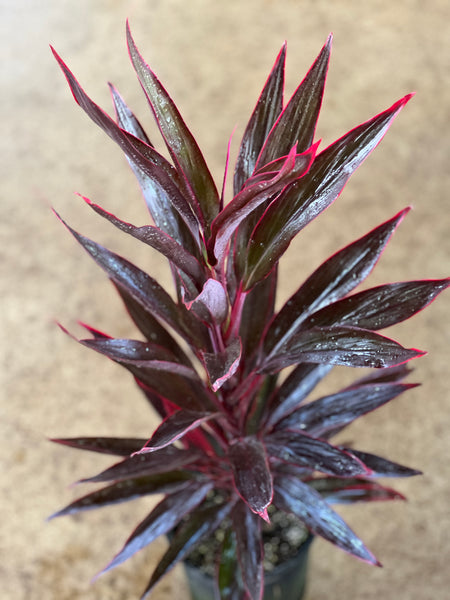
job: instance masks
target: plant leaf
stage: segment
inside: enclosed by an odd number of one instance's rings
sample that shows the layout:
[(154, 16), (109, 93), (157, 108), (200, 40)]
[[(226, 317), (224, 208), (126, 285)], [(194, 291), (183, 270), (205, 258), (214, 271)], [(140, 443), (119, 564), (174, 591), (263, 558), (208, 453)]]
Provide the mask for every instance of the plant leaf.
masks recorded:
[(329, 327), (317, 327), (299, 331), (285, 344), (277, 349), (277, 354), (268, 357), (262, 367), (262, 372), (273, 372), (299, 362), (310, 362), (359, 367), (373, 367), (377, 368), (393, 366), (424, 355), (423, 351), (405, 348), (393, 340), (368, 330), (345, 326), (333, 326)]
[(268, 134), (281, 112), (283, 107), (284, 73), (285, 68), (286, 44), (284, 44), (280, 51), (270, 74), (261, 93), (244, 133), (240, 146), (236, 163), (234, 177), (234, 195), (238, 194), (254, 170), (258, 156), (263, 146)]
[(217, 214), (219, 207), (219, 197), (214, 182), (201, 152), (194, 138), (184, 122), (174, 103), (155, 75), (143, 59), (136, 47), (127, 22), (127, 39), (130, 56), (142, 87), (146, 95), (159, 128), (174, 162), (180, 177), (185, 179), (188, 188), (192, 193), (193, 208), (202, 223), (208, 227)]
[(358, 502), (364, 502), (394, 500), (398, 499), (403, 500), (407, 499), (402, 494), (390, 488), (383, 486), (376, 482), (370, 481), (363, 479), (344, 479), (332, 477), (324, 477), (309, 481), (307, 484), (320, 493), (323, 498), (329, 503), (348, 504)]
[(382, 285), (357, 293), (334, 303), (313, 314), (305, 323), (306, 328), (311, 323), (317, 326), (332, 325), (336, 324), (349, 325), (365, 329), (376, 330), (385, 328), (396, 324), (409, 318), (424, 308), (430, 303), (444, 290), (450, 286), (450, 279), (439, 279), (402, 282)]
[(345, 296), (365, 279), (373, 269), (395, 229), (410, 209), (406, 208), (398, 213), (395, 217), (383, 223), (365, 235), (337, 252), (316, 269), (285, 304), (269, 326), (264, 342), (265, 353), (272, 351), (276, 345), (284, 342), (293, 335), (304, 320), (313, 313)]
[(228, 380), (234, 375), (238, 368), (241, 357), (241, 340), (238, 338), (231, 341), (222, 352), (210, 353), (203, 353), (203, 359), (205, 368), (206, 368), (210, 383), (214, 392), (215, 392)]
[(240, 496), (253, 512), (268, 520), (267, 509), (272, 500), (273, 493), (272, 478), (265, 449), (262, 443), (254, 437), (246, 437), (231, 445), (229, 449), (228, 455), (234, 476), (234, 482), (237, 490)]
[(321, 106), (329, 60), (331, 48), (332, 36), (330, 36), (307, 74), (292, 96), (271, 130), (267, 138), (257, 161), (258, 168), (286, 154), (293, 145), (297, 144), (299, 152), (305, 152), (313, 142), (316, 126)]
[(88, 494), (76, 500), (61, 510), (55, 513), (48, 518), (49, 520), (58, 517), (98, 508), (131, 500), (145, 495), (165, 493), (175, 493), (186, 488), (188, 482), (192, 481), (193, 475), (185, 471), (176, 471), (167, 473), (129, 479), (124, 481), (120, 481), (101, 489)]
[(186, 522), (176, 531), (168, 549), (161, 559), (152, 575), (149, 583), (140, 599), (144, 600), (158, 581), (179, 562), (186, 558), (193, 549), (195, 549), (204, 538), (213, 534), (230, 512), (233, 507), (233, 502), (228, 501), (218, 505), (213, 505), (201, 506), (195, 509), (189, 516)]
[(75, 238), (115, 283), (123, 288), (145, 309), (155, 316), (165, 321), (186, 340), (200, 348), (208, 347), (209, 343), (207, 333), (201, 324), (182, 306), (176, 304), (169, 295), (154, 279), (127, 260), (78, 233), (60, 219)]
[(370, 472), (361, 461), (348, 451), (336, 447), (323, 440), (317, 439), (304, 433), (281, 430), (266, 436), (265, 443), (268, 454), (285, 462), (316, 471), (341, 477), (352, 477), (361, 475), (367, 476)]
[(192, 368), (192, 363), (176, 341), (151, 313), (137, 301), (133, 297), (124, 287), (117, 283), (113, 282), (131, 318), (141, 332), (149, 342), (163, 347), (170, 351), (176, 357), (177, 361)]
[(152, 344), (133, 340), (112, 339), (108, 340), (87, 339), (79, 340), (81, 344), (106, 356), (115, 362), (126, 368), (143, 383), (158, 394), (182, 408), (189, 410), (200, 410), (213, 407), (212, 400), (197, 373), (191, 368), (170, 360), (170, 354), (165, 349), (158, 347), (154, 349)]
[(204, 284), (201, 292), (193, 300), (186, 304), (187, 308), (195, 313), (199, 319), (212, 325), (221, 324), (226, 318), (228, 314), (228, 301), (226, 293), (221, 283), (217, 279), (209, 278)]
[(271, 398), (267, 412), (268, 418), (266, 424), (267, 429), (273, 426), (278, 422), (290, 414), (302, 403), (318, 384), (332, 368), (330, 364), (300, 363), (290, 374), (276, 391)]
[(372, 472), (372, 477), (408, 477), (423, 474), (420, 470), (410, 468), (373, 454), (363, 452), (348, 448), (344, 448), (344, 450), (352, 454), (364, 463)]
[(303, 177), (308, 171), (314, 159), (317, 148), (317, 143), (302, 154), (297, 154), (295, 145), (283, 159), (282, 164), (277, 165), (277, 169), (270, 178), (261, 181), (259, 177), (251, 178), (247, 181), (245, 186), (218, 215), (213, 221), (211, 229), (210, 248), (213, 248), (213, 252), (219, 263), (223, 262), (228, 243), (239, 226), (246, 217), (262, 204), (275, 195), (281, 193), (283, 189), (291, 183)]
[(250, 598), (257, 600), (262, 600), (264, 579), (263, 564), (263, 551), (261, 529), (261, 519), (243, 502), (238, 502), (232, 513), (233, 528), (236, 536), (236, 549), (244, 584), (249, 594)]
[(194, 289), (200, 289), (205, 279), (205, 274), (198, 260), (176, 241), (158, 227), (148, 226), (137, 227), (129, 223), (122, 221), (112, 214), (107, 212), (98, 205), (93, 203), (88, 199), (83, 197), (86, 202), (96, 213), (100, 215), (122, 231), (132, 236), (155, 249), (162, 254), (191, 280), (191, 284)]
[(184, 516), (201, 503), (212, 486), (212, 482), (198, 482), (196, 486), (191, 484), (187, 489), (182, 489), (166, 496), (142, 522), (137, 527), (125, 543), (122, 549), (104, 569), (99, 574), (103, 574), (118, 566), (137, 552), (152, 542), (158, 537), (167, 533), (177, 526)]
[(246, 269), (243, 280), (244, 289), (248, 290), (267, 275), (287, 248), (295, 235), (324, 210), (338, 197), (350, 176), (380, 142), (396, 115), (411, 97), (409, 95), (395, 103), (392, 107), (352, 130), (328, 147), (317, 156), (307, 175), (290, 185), (289, 190), (269, 205), (251, 236), (246, 259)]
[(195, 429), (204, 423), (220, 415), (219, 413), (201, 412), (186, 410), (179, 410), (169, 416), (158, 426), (153, 435), (139, 451), (138, 454), (153, 452), (164, 448), (182, 437), (189, 432)]
[(281, 426), (294, 430), (303, 430), (311, 435), (321, 438), (327, 436), (332, 435), (334, 431), (339, 430), (353, 422), (357, 418), (380, 407), (409, 389), (416, 387), (416, 384), (385, 383), (381, 384), (364, 385), (350, 388), (332, 395), (325, 396), (300, 407), (282, 422)]
[(326, 501), (322, 499), (319, 493), (298, 479), (284, 477), (276, 479), (275, 490), (275, 502), (278, 507), (297, 516), (314, 534), (319, 535), (349, 553), (369, 563), (379, 566), (381, 565), (361, 541), (336, 512), (331, 509)]
[[(168, 233), (177, 240), (177, 233), (183, 233), (177, 226), (177, 221), (170, 218), (172, 211), (169, 207), (174, 207), (189, 228), (194, 239), (198, 241), (198, 222), (192, 212), (188, 203), (175, 183), (173, 175), (175, 171), (168, 161), (158, 154), (155, 149), (118, 126), (105, 112), (88, 97), (74, 76), (53, 48), (51, 49), (67, 80), (75, 100), (91, 119), (112, 139), (117, 143), (133, 165), (139, 169), (135, 171), (147, 201), (148, 194), (153, 197), (152, 207), (157, 209), (152, 213), (158, 226), (164, 227), (164, 223), (171, 222)], [(159, 213), (164, 206), (166, 210), (165, 216)], [(142, 172), (146, 176), (142, 182)]]
[(248, 292), (245, 298), (239, 330), (239, 335), (243, 348), (241, 360), (241, 368), (246, 369), (247, 374), (253, 368), (257, 353), (260, 347), (264, 332), (274, 313), (275, 305), (277, 282), (277, 269), (275, 268), (271, 274)]
[(96, 483), (108, 481), (119, 481), (132, 478), (150, 476), (180, 469), (189, 465), (203, 456), (202, 452), (194, 448), (186, 449), (180, 449), (172, 446), (166, 447), (152, 453), (139, 453), (147, 440), (143, 440), (140, 446), (133, 451), (133, 455), (129, 456), (105, 470), (92, 477), (82, 479), (79, 483)]
[[(168, 200), (168, 196), (159, 183), (149, 176), (132, 160), (126, 157), (139, 183), (146, 203), (150, 213), (156, 225), (174, 239), (179, 241), (187, 250), (196, 256), (198, 252), (198, 245), (193, 241), (197, 236), (191, 233), (179, 213)], [(149, 146), (153, 146), (135, 116), (125, 103), (115, 87), (109, 84), (113, 99), (118, 125), (124, 130), (142, 141)], [(156, 154), (156, 155), (168, 174), (173, 180), (177, 181), (177, 173), (174, 167)]]
[(119, 456), (128, 456), (134, 452), (138, 451), (145, 443), (147, 439), (135, 438), (94, 437), (77, 437), (75, 438), (51, 438), (50, 441), (60, 444), (83, 450)]

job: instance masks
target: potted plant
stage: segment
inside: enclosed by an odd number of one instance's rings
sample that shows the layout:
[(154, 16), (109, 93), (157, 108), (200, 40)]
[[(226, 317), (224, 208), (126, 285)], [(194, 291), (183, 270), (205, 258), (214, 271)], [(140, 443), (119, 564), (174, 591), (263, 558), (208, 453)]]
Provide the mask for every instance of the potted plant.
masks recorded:
[[(161, 535), (169, 535), (171, 544), (154, 571), (142, 599), (177, 562), (188, 559), (194, 598), (246, 599), (301, 598), (304, 568), (294, 563), (292, 584), (284, 563), (306, 554), (313, 535), (319, 535), (363, 561), (378, 565), (377, 559), (331, 507), (332, 503), (400, 499), (399, 493), (377, 482), (376, 477), (409, 477), (420, 472), (350, 446), (333, 445), (329, 440), (359, 417), (383, 405), (415, 385), (403, 381), (409, 372), (407, 362), (424, 354), (380, 334), (380, 330), (413, 316), (449, 286), (449, 279), (411, 281), (382, 285), (354, 293), (355, 288), (369, 275), (408, 207), (333, 255), (317, 268), (277, 312), (275, 305), (278, 262), (294, 237), (338, 197), (350, 176), (381, 140), (395, 117), (412, 96), (408, 95), (320, 151), (314, 137), (329, 62), (331, 36), (288, 103), (283, 104), (285, 49), (283, 45), (243, 135), (234, 171), (232, 201), (224, 203), (224, 191), (218, 191), (198, 146), (169, 95), (139, 53), (127, 27), (130, 57), (168, 150), (169, 159), (157, 152), (136, 118), (113, 85), (111, 89), (116, 116), (114, 121), (88, 97), (61, 58), (54, 52), (78, 104), (123, 150), (141, 188), (154, 225), (139, 227), (123, 221), (86, 199), (88, 206), (119, 229), (157, 250), (170, 262), (175, 288), (175, 300), (149, 274), (67, 226), (70, 232), (110, 278), (141, 335), (141, 339), (117, 339), (86, 325), (90, 337), (79, 342), (128, 369), (162, 422), (146, 439), (108, 437), (53, 439), (62, 445), (121, 457), (112, 467), (82, 481), (103, 484), (101, 488), (80, 498), (52, 516), (66, 515), (152, 494), (165, 495), (102, 572), (114, 568)], [(335, 365), (374, 368), (340, 391), (310, 399), (316, 387)], [(213, 577), (196, 573), (195, 568), (213, 570)], [(278, 570), (285, 588), (273, 582)]]

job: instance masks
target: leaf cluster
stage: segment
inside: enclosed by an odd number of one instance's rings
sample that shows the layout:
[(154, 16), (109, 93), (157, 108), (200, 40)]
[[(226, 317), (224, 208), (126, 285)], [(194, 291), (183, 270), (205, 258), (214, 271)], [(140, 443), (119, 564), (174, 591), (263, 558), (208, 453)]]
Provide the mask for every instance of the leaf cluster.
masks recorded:
[[(429, 304), (449, 283), (448, 279), (392, 283), (355, 292), (374, 267), (408, 207), (336, 253), (317, 268), (279, 310), (275, 310), (278, 262), (295, 236), (338, 198), (349, 178), (382, 139), (396, 115), (410, 99), (410, 94), (320, 151), (314, 137), (323, 94), (331, 47), (331, 36), (287, 103), (283, 99), (286, 46), (281, 49), (243, 134), (234, 171), (232, 200), (224, 206), (223, 192), (219, 193), (200, 149), (171, 98), (138, 51), (128, 28), (128, 46), (131, 59), (167, 149), (168, 159), (158, 152), (117, 90), (110, 85), (115, 112), (114, 120), (90, 99), (60, 57), (54, 53), (77, 103), (100, 128), (122, 148), (139, 184), (154, 224), (139, 227), (126, 222), (86, 199), (88, 206), (118, 229), (157, 250), (170, 262), (176, 293), (176, 301), (156, 280), (133, 264), (67, 226), (70, 232), (113, 282), (142, 339), (117, 339), (86, 325), (89, 337), (79, 343), (108, 357), (130, 372), (162, 422), (148, 439), (101, 437), (52, 440), (75, 448), (116, 455), (120, 461), (100, 473), (81, 481), (107, 485), (71, 503), (53, 516), (71, 514), (152, 494), (163, 494), (163, 498), (133, 532), (104, 571), (116, 567), (159, 536), (173, 532), (171, 544), (154, 571), (142, 597), (146, 597), (160, 578), (224, 523), (229, 523), (222, 552), (217, 558), (217, 598), (261, 599), (264, 585), (261, 523), (269, 519), (268, 506), (296, 515), (309, 530), (366, 562), (380, 564), (330, 504), (402, 498), (401, 494), (377, 482), (375, 477), (412, 476), (420, 472), (352, 447), (331, 444), (331, 438), (361, 416), (386, 404), (415, 385), (402, 382), (409, 372), (405, 363), (423, 354), (382, 335), (379, 331), (409, 318)], [(315, 388), (335, 365), (375, 368), (370, 375), (333, 394), (310, 399)], [(225, 576), (239, 571), (239, 590)]]

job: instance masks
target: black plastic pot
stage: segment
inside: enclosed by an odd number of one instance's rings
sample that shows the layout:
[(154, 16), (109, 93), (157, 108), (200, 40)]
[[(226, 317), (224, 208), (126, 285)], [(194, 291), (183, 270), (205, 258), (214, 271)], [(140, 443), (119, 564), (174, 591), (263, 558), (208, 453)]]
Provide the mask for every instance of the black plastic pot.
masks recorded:
[[(313, 536), (309, 536), (300, 548), (298, 554), (294, 557), (274, 568), (274, 570), (265, 575), (265, 583), (263, 600), (302, 600), (304, 593), (306, 584), (308, 556)], [(212, 578), (204, 573), (198, 568), (185, 562), (185, 569), (189, 584), (192, 600), (214, 600), (214, 583)]]

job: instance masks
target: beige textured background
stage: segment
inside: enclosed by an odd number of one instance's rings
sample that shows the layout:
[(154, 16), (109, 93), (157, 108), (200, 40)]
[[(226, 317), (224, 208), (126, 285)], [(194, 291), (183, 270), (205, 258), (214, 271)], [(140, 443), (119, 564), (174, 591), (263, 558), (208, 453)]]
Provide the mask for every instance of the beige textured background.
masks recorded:
[[(282, 297), (293, 291), (305, 275), (328, 255), (412, 203), (415, 209), (400, 227), (369, 283), (449, 275), (449, 71), (450, 7), (445, 0), (391, 2), (387, 0), (252, 0), (220, 2), (201, 0), (1, 0), (2, 87), (1, 182), (1, 303), (2, 394), (0, 431), (2, 471), (1, 489), (0, 590), (2, 600), (126, 600), (138, 597), (165, 543), (156, 544), (92, 586), (88, 580), (108, 561), (152, 503), (153, 499), (47, 523), (44, 518), (82, 491), (67, 487), (74, 480), (101, 469), (110, 461), (51, 445), (45, 437), (102, 434), (147, 436), (155, 423), (138, 391), (122, 369), (78, 346), (57, 329), (55, 319), (79, 334), (78, 318), (118, 336), (134, 334), (106, 279), (50, 213), (54, 205), (73, 226), (134, 260), (168, 283), (167, 269), (153, 256), (104, 223), (72, 193), (78, 191), (125, 219), (142, 225), (147, 217), (137, 187), (119, 150), (76, 106), (47, 46), (53, 44), (100, 106), (111, 110), (106, 81), (112, 80), (152, 132), (151, 119), (126, 54), (124, 20), (129, 15), (137, 44), (175, 98), (219, 180), (228, 136), (237, 124), (234, 149), (282, 41), (288, 39), (287, 91), (292, 92), (332, 30), (335, 42), (319, 133), (326, 144), (412, 90), (419, 92), (394, 124), (386, 139), (351, 181), (343, 195), (289, 250), (282, 272)], [(397, 328), (395, 335), (403, 344), (429, 350), (429, 355), (416, 363), (413, 379), (425, 384), (354, 425), (351, 433), (361, 447), (425, 470), (425, 476), (398, 482), (397, 488), (409, 496), (410, 502), (348, 507), (340, 511), (384, 564), (384, 569), (369, 568), (320, 540), (313, 547), (308, 600), (416, 600), (448, 598), (449, 524), (448, 296), (439, 298), (427, 311)], [(154, 599), (186, 598), (184, 576), (178, 569), (156, 589)]]

